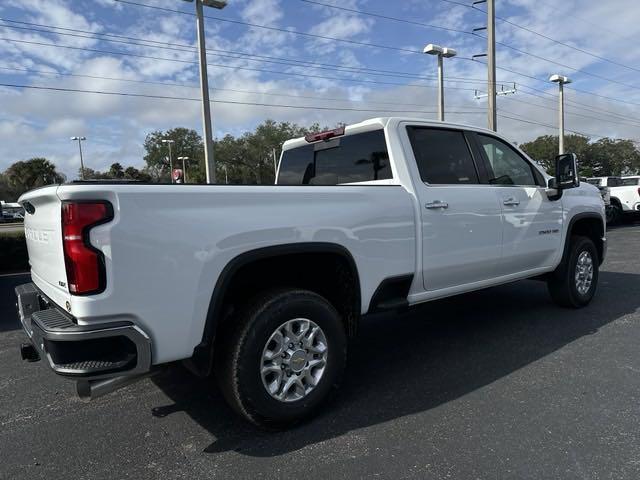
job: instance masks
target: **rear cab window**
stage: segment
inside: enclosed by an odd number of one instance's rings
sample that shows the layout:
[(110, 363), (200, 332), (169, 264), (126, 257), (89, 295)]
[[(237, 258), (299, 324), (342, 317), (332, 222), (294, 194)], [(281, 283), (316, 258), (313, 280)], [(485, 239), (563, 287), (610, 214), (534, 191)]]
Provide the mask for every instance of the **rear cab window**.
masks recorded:
[(366, 132), (347, 135), (286, 150), (282, 154), (277, 181), (277, 185), (337, 185), (388, 180), (393, 178), (385, 137), (384, 130), (380, 129)]
[(640, 178), (626, 178), (621, 180), (621, 186), (633, 186), (640, 185)]

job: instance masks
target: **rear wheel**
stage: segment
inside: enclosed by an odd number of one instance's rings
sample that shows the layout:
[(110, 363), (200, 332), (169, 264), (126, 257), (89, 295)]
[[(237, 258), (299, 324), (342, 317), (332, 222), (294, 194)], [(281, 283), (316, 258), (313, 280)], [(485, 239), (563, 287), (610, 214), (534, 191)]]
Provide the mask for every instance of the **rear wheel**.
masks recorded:
[(569, 252), (566, 260), (553, 274), (548, 283), (548, 289), (553, 299), (558, 305), (571, 308), (579, 308), (587, 305), (595, 295), (599, 273), (599, 264), (597, 250), (592, 240), (586, 237), (578, 236), (573, 236), (570, 240)]
[(217, 351), (216, 371), (221, 388), (226, 399), (235, 410), (248, 420), (258, 425), (270, 428), (281, 428), (298, 422), (314, 414), (340, 379), (346, 360), (346, 335), (339, 314), (326, 299), (310, 291), (282, 289), (264, 293), (256, 297), (232, 320), (233, 324), (220, 343), (225, 345)]

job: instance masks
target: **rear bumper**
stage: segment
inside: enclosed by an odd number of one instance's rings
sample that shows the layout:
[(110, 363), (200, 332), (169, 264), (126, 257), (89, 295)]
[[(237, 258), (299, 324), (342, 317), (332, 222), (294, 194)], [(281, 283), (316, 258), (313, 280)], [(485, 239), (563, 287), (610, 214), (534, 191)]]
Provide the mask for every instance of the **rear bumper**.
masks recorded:
[(151, 369), (151, 343), (147, 334), (131, 322), (126, 321), (87, 325), (78, 325), (73, 318), (50, 302), (37, 288), (32, 282), (16, 287), (18, 314), (24, 330), (41, 358), (45, 358), (54, 372), (64, 376), (88, 380), (144, 374)]

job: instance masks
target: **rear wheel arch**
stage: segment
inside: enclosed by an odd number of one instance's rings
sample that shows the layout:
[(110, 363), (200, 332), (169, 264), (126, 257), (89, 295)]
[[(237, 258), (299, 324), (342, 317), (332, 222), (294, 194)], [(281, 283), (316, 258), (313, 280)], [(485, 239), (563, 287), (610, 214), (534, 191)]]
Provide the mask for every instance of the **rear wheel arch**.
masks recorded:
[[(262, 291), (276, 287), (305, 288), (326, 298), (341, 314), (345, 329), (349, 336), (355, 335), (361, 312), (361, 295), (359, 273), (354, 259), (350, 252), (342, 245), (326, 242), (305, 242), (266, 247), (244, 252), (233, 259), (226, 265), (215, 284), (209, 306), (201, 343), (195, 347), (193, 355), (186, 363), (191, 370), (200, 375), (206, 375), (211, 372), (213, 364), (213, 350), (220, 329), (233, 311), (235, 302), (246, 300)], [(334, 273), (333, 281), (318, 282), (322, 277)], [(269, 273), (269, 283), (260, 283), (260, 276)], [(314, 283), (313, 275), (320, 275)]]

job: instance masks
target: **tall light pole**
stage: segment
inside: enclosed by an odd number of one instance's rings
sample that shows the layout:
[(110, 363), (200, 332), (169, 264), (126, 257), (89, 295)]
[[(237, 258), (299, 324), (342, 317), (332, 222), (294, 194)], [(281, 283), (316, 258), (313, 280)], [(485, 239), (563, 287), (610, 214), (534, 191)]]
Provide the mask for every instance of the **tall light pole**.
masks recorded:
[(203, 6), (206, 6), (219, 9), (223, 9), (227, 4), (227, 0), (195, 0), (196, 12), (196, 21), (199, 57), (200, 82), (202, 103), (203, 123), (203, 130), (205, 153), (206, 181), (210, 184), (216, 182), (215, 166), (213, 146), (213, 133), (211, 115), (211, 105), (209, 97), (209, 90), (207, 66), (205, 36)]
[(181, 157), (177, 157), (178, 162), (179, 161), (182, 161), (183, 171), (183, 179), (184, 183), (187, 183), (186, 167), (186, 163), (184, 163), (190, 159), (190, 157), (186, 156), (179, 156)]
[(78, 143), (80, 157), (81, 169), (81, 180), (84, 180), (84, 172), (83, 155), (82, 151), (81, 142), (86, 140), (86, 137), (82, 136), (73, 136), (75, 137), (70, 137), (70, 140), (79, 142)]
[(168, 139), (163, 139), (160, 141), (164, 144), (168, 145), (169, 152), (170, 172), (171, 183), (175, 183), (173, 181), (173, 173), (172, 152), (172, 146), (175, 142), (174, 140)]
[(559, 154), (561, 155), (565, 153), (564, 148), (564, 136), (565, 132), (564, 123), (564, 85), (570, 83), (571, 83), (571, 79), (565, 76), (554, 74), (548, 80), (554, 83), (557, 83), (559, 87), (559, 116), (558, 120), (559, 126)]
[(443, 122), (445, 118), (444, 113), (444, 88), (443, 65), (443, 58), (450, 58), (456, 56), (457, 52), (453, 49), (439, 46), (434, 44), (429, 44), (424, 47), (423, 53), (437, 56), (438, 62), (438, 119)]

